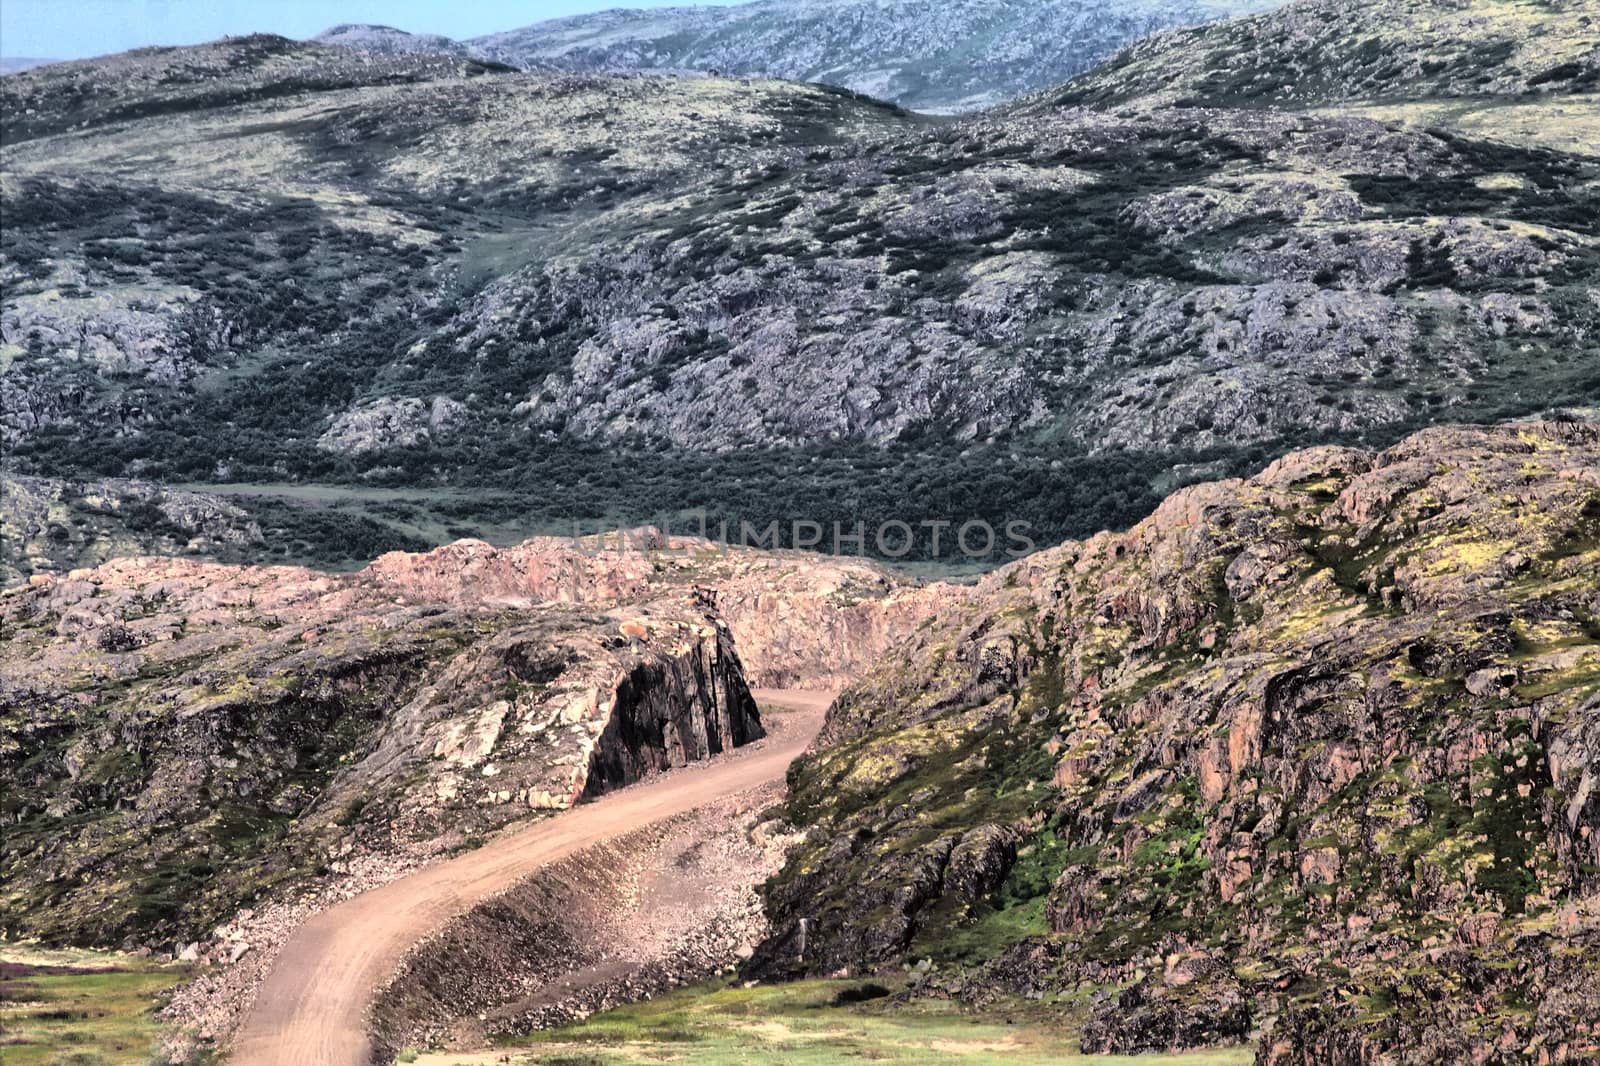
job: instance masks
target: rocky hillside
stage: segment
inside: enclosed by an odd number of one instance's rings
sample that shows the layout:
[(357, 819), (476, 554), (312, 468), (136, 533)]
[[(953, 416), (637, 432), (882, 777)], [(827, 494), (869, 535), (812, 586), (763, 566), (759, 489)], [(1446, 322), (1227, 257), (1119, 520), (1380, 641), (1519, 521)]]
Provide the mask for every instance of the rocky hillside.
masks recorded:
[[(1600, 158), (1376, 117), (1264, 107), (1100, 109), (1044, 100), (948, 121), (916, 116), (840, 91), (768, 81), (514, 74), (449, 57), (386, 56), (255, 38), (23, 73), (6, 79), (3, 199), (3, 431), (15, 472), (40, 477), (259, 485), (275, 509), (235, 496), (262, 528), (298, 529), (284, 511), (334, 484), (382, 494), (359, 518), (398, 548), (491, 531), (509, 542), (580, 519), (617, 526), (697, 507), (733, 523), (955, 520), (1026, 521), (1040, 543), (1135, 521), (1178, 482), (1251, 468), (1296, 442), (1387, 443), (1424, 423), (1505, 418), (1590, 402), (1599, 391)], [(287, 537), (309, 549), (276, 557), (334, 562), (338, 538), (310, 530)]]
[(1189, 106), (1245, 106), (1308, 107), (1367, 101), (1585, 94), (1600, 92), (1600, 18), (1587, 0), (1389, 0), (1354, 4), (1347, 0), (1301, 0), (1273, 12), (1226, 23), (1178, 31), (1133, 46), (1062, 92), (1058, 99), (1079, 102), (1122, 102), (1135, 99)]
[(95, 565), (116, 557), (154, 552), (171, 555), (252, 556), (262, 552), (266, 543), (261, 527), (242, 509), (218, 497), (164, 488), (151, 482), (128, 480), (77, 482), (27, 477), (7, 477), (0, 485), (0, 585), (13, 586), (35, 571), (66, 570)]
[(1131, 1052), (1260, 1038), (1258, 1062), (1586, 1061), (1600, 1046), (1600, 747), (1600, 422), (1427, 430), (1377, 454), (1333, 446), (1292, 453), (1251, 478), (1183, 489), (1132, 530), (1055, 548), (985, 579), (964, 610), (947, 610), (832, 707), (826, 748), (791, 771), (790, 813), (808, 834), (768, 893), (779, 936), (758, 957), (758, 974), (857, 972), (929, 957), (926, 990), (955, 996), (1040, 995), (1088, 1008), (1087, 1050)]
[(678, 71), (767, 76), (828, 83), (889, 100), (916, 111), (946, 112), (969, 110), (1062, 82), (1089, 69), (1133, 40), (1167, 29), (1270, 8), (1282, 0), (1007, 0), (1001, 4), (985, 0), (865, 2), (861, 0), (760, 0), (736, 5), (612, 10), (552, 20), (468, 41), (469, 53), (522, 67), (542, 63), (582, 71)]
[[(125, 559), (58, 577), (41, 576), (0, 596), (4, 682), (0, 686), (0, 765), (7, 779), (0, 929), (78, 943), (180, 943), (232, 916), (236, 908), (331, 880), (363, 885), (577, 797), (738, 745), (763, 733), (731, 631), (716, 603), (725, 594), (756, 678), (824, 685), (841, 666), (897, 640), (954, 590), (898, 588), (876, 569), (777, 553), (726, 553), (641, 532), (622, 550), (596, 552), (553, 539), (502, 551), (467, 541), (425, 555), (387, 554), (356, 575), (330, 575), (289, 567), (230, 567), (184, 560)], [(808, 633), (828, 638), (830, 658)]]
[(241, 103), (365, 86), (415, 83), (486, 73), (496, 66), (471, 59), (459, 60), (428, 55), (386, 56), (350, 53), (342, 49), (260, 34), (189, 47), (144, 48), (106, 57), (53, 64), (23, 72), (0, 85), (0, 111), (4, 116), (4, 143), (145, 117), (204, 110)]

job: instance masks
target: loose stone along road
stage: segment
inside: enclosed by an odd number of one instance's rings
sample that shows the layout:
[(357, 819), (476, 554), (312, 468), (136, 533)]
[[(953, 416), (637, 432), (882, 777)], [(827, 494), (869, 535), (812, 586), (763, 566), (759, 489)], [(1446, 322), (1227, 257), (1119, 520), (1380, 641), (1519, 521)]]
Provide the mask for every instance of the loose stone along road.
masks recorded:
[(372, 1050), (367, 1031), (367, 1013), (374, 991), (393, 973), (410, 947), (452, 917), (529, 876), (540, 867), (603, 840), (694, 809), (716, 799), (783, 779), (790, 762), (805, 750), (817, 732), (833, 693), (802, 690), (764, 690), (754, 693), (762, 708), (793, 710), (769, 738), (710, 761), (675, 770), (661, 778), (610, 793), (448, 861), (421, 870), (320, 912), (296, 931), (282, 951), (239, 1030), (228, 1061), (234, 1066), (368, 1066)]

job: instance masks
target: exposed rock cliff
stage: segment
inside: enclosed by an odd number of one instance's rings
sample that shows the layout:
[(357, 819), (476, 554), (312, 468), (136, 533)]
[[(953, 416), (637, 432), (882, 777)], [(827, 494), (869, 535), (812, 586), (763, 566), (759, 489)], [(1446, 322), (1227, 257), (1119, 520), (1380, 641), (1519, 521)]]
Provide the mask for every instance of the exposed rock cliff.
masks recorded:
[(810, 831), (768, 895), (779, 931), (757, 960), (759, 974), (823, 973), (929, 955), (958, 970), (929, 984), (955, 995), (1097, 989), (1085, 1048), (1126, 1052), (1261, 1037), (1261, 1062), (1398, 1063), (1528, 1058), (1580, 1062), (1600, 1048), (1600, 746), (1600, 424), (1571, 422), (1428, 430), (1381, 454), (1328, 447), (1290, 454), (1251, 479), (1183, 489), (1131, 531), (1064, 545), (996, 574), (836, 703), (827, 746), (792, 773), (791, 814)]
[(877, 664), (887, 652), (922, 623), (965, 595), (960, 587), (941, 582), (916, 583), (866, 561), (807, 554), (739, 550), (696, 560), (686, 573), (714, 595), (717, 612), (734, 634), (751, 684), (760, 687), (832, 688), (844, 685)]
[(736, 747), (762, 735), (759, 714), (746, 688), (730, 641), (722, 640), (696, 646), (690, 653), (662, 661), (642, 661), (616, 684), (609, 719), (590, 760), (585, 792), (594, 793), (627, 784), (651, 772), (681, 765)]

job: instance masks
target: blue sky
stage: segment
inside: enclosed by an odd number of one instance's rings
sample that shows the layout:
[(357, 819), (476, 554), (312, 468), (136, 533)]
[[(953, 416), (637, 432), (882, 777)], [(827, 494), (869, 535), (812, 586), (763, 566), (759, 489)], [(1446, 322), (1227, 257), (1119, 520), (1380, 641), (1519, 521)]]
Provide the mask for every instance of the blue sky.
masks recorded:
[(231, 34), (266, 31), (304, 38), (340, 22), (376, 22), (416, 32), (432, 32), (460, 38), (515, 28), (549, 18), (606, 8), (668, 6), (673, 0), (357, 0), (280, 0), (256, 3), (223, 0), (0, 0), (0, 55), (68, 59), (99, 55), (147, 45), (193, 44)]

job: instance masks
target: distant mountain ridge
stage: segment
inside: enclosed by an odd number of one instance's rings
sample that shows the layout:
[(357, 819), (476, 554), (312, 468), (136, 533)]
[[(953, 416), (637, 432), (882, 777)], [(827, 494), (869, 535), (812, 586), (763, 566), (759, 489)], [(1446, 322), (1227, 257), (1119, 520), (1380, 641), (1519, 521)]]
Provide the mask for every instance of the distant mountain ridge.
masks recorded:
[(886, 99), (915, 110), (941, 112), (972, 110), (1065, 81), (1136, 41), (1156, 32), (1274, 8), (1279, 0), (980, 0), (759, 0), (739, 5), (610, 10), (546, 21), (461, 42), (379, 26), (340, 25), (316, 37), (316, 41), (386, 54), (429, 52), (491, 59), (528, 70), (547, 65), (576, 72), (693, 71), (823, 82)]
[(335, 25), (314, 38), (318, 43), (347, 47), (380, 54), (434, 54), (469, 55), (472, 51), (467, 45), (439, 34), (419, 34), (380, 24), (347, 24)]
[[(1600, 391), (1600, 210), (1591, 95), (1528, 81), (1528, 19), (1555, 9), (1480, 0), (1447, 10), (1504, 58), (1477, 64), (1488, 90), (1464, 102), (1430, 81), (1361, 104), (1153, 106), (1131, 64), (1122, 87), (1100, 75), (952, 122), (820, 85), (750, 78), (524, 73), (486, 59), (387, 54), (260, 36), (50, 66), (0, 81), (4, 133), (0, 425), (13, 473), (79, 484), (125, 478), (235, 499), (277, 558), (346, 565), (389, 547), (569, 530), (573, 520), (634, 524), (704, 505), (710, 521), (878, 524), (898, 517), (1027, 522), (1040, 543), (1134, 522), (1176, 483), (1256, 468), (1290, 446), (1327, 441), (1379, 448), (1416, 427), (1591, 406)], [(134, 535), (101, 503), (66, 492), (24, 531), (19, 574), (95, 558), (101, 538)], [(1351, 7), (1350, 35), (1271, 46), (1291, 61), (1374, 51), (1435, 61), (1421, 22), (1363, 43), (1397, 0)], [(1544, 18), (1539, 56), (1583, 54), (1594, 34), (1580, 19)], [(1278, 38), (1274, 25), (1320, 24), (1321, 2), (1217, 28)], [(1110, 104), (1059, 105), (1075, 88), (1105, 85)], [(159, 544), (195, 536), (146, 510)], [(322, 507), (321, 485), (339, 485), (340, 508)], [(1206, 47), (1216, 73), (1241, 69)]]

